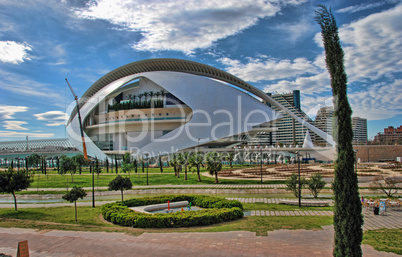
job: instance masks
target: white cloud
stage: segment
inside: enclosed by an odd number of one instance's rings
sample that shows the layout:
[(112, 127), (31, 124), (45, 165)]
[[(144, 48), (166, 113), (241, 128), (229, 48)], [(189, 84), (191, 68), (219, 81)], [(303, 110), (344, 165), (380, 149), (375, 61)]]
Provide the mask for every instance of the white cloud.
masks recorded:
[(340, 30), (340, 37), (344, 48), (346, 64), (346, 69), (348, 76), (350, 82), (355, 81), (365, 81), (369, 78), (374, 80), (384, 76), (392, 75), (392, 73), (401, 72), (402, 60), (402, 24), (401, 20), (402, 14), (402, 5), (399, 5), (394, 8), (380, 13), (376, 13), (343, 27)]
[(275, 16), (284, 5), (297, 5), (308, 0), (281, 1), (275, 0), (217, 0), (213, 1), (207, 0), (196, 0), (178, 1), (156, 0), (151, 1), (133, 0), (98, 0), (89, 2), (86, 8), (75, 10), (78, 17), (89, 19), (101, 19), (106, 20), (124, 30), (140, 32), (143, 37), (139, 42), (134, 43), (132, 47), (137, 50), (144, 51), (175, 50), (190, 54), (197, 48), (208, 48), (216, 41), (238, 33), (247, 28), (254, 25), (262, 18)]
[(12, 41), (0, 41), (0, 61), (6, 63), (18, 64), (30, 59), (28, 52), (32, 50), (31, 46), (25, 42), (24, 43), (20, 43)]
[(3, 121), (3, 126), (8, 130), (28, 130), (28, 129), (21, 126), (21, 125), (28, 124), (27, 122), (23, 121), (16, 121), (12, 120), (14, 121)]
[(34, 114), (34, 115), (37, 119), (38, 120), (43, 121), (47, 121), (46, 127), (47, 126), (56, 126), (65, 125), (67, 120), (68, 120), (68, 115), (65, 113), (61, 111), (49, 111), (44, 113)]
[(31, 138), (50, 138), (54, 136), (54, 134), (52, 133), (28, 133), (24, 132), (8, 131), (0, 131), (0, 137), (24, 137), (28, 136)]
[(323, 72), (316, 75), (308, 77), (299, 77), (292, 81), (284, 80), (280, 81), (276, 83), (265, 86), (263, 90), (265, 92), (272, 92), (277, 91), (278, 93), (289, 92), (293, 90), (301, 90), (302, 93), (307, 94), (317, 94), (331, 91), (329, 74), (327, 72)]
[(379, 120), (391, 118), (398, 114), (402, 113), (402, 79), (398, 79), (390, 83), (378, 83), (367, 87), (366, 86), (367, 90), (350, 93), (348, 94), (349, 98), (353, 111), (353, 116), (358, 116), (366, 118), (370, 120)]
[(0, 122), (1, 120), (10, 119), (14, 119), (13, 115), (16, 113), (20, 112), (24, 112), (28, 111), (29, 108), (25, 106), (14, 106), (0, 105)]
[(249, 58), (248, 63), (244, 64), (240, 63), (240, 61), (227, 58), (223, 58), (218, 60), (223, 64), (227, 66), (226, 70), (230, 73), (242, 79), (247, 81), (254, 82), (265, 80), (274, 80), (288, 78), (288, 79), (304, 74), (314, 74), (318, 72), (317, 68), (309, 61), (304, 58), (299, 58), (292, 60), (281, 60), (270, 58)]
[(301, 38), (310, 36), (313, 32), (314, 34), (312, 23), (314, 20), (312, 17), (308, 16), (296, 22), (292, 23), (283, 23), (276, 26), (276, 27), (279, 31), (287, 33), (286, 38), (287, 39), (294, 43)]
[(371, 3), (367, 3), (351, 6), (337, 10), (336, 12), (341, 13), (353, 13), (361, 11), (378, 7), (382, 6), (389, 3), (397, 3), (401, 1), (399, 0), (389, 0), (385, 1), (380, 1)]

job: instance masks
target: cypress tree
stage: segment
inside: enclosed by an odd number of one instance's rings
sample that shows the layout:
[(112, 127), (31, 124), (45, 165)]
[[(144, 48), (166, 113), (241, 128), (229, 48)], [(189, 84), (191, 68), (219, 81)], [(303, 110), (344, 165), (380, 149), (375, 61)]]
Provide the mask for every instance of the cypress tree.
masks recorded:
[(317, 22), (321, 27), (321, 32), (325, 49), (326, 63), (327, 68), (330, 74), (334, 106), (334, 139), (336, 143), (336, 149), (337, 155), (335, 163), (335, 168), (334, 181), (332, 186), (334, 194), (334, 217), (335, 243), (333, 251), (333, 256), (362, 256), (361, 243), (363, 234), (362, 227), (363, 223), (362, 208), (359, 198), (357, 174), (354, 171), (354, 154), (352, 144), (353, 132), (351, 122), (351, 117), (352, 111), (347, 98), (347, 77), (344, 66), (344, 53), (341, 46), (338, 33), (338, 29), (335, 18), (331, 12), (326, 6), (320, 5), (315, 18)]

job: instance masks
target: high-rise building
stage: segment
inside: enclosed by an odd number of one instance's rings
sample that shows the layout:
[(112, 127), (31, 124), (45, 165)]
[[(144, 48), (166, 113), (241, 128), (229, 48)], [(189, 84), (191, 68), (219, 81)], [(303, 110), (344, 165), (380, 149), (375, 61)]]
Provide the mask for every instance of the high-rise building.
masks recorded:
[(374, 138), (374, 143), (379, 144), (383, 144), (387, 145), (392, 144), (402, 144), (402, 126), (397, 127), (399, 128), (395, 128), (392, 126), (387, 127), (389, 128), (384, 128), (384, 133), (378, 133)]
[[(306, 134), (307, 128), (293, 118), (287, 113), (281, 110), (277, 106), (272, 106), (268, 104), (272, 109), (282, 114), (283, 118), (275, 121), (273, 126), (278, 130), (272, 132), (272, 143), (275, 144), (282, 143), (286, 145), (296, 143), (302, 145)], [(295, 90), (291, 93), (281, 94), (274, 94), (266, 93), (269, 95), (275, 100), (300, 118), (310, 123), (314, 122), (301, 109), (300, 90)], [(309, 131), (311, 137), (314, 143), (316, 135), (311, 131)]]
[[(334, 110), (333, 106), (326, 106), (321, 108), (320, 108), (317, 113), (314, 123), (315, 126), (319, 129), (325, 132), (330, 135), (332, 135), (333, 131), (333, 122)], [(327, 146), (328, 144), (325, 140), (320, 137), (316, 136), (315, 140), (315, 144), (318, 146)]]
[(353, 144), (365, 144), (367, 141), (367, 119), (362, 118), (358, 117), (352, 117), (352, 121), (353, 137)]

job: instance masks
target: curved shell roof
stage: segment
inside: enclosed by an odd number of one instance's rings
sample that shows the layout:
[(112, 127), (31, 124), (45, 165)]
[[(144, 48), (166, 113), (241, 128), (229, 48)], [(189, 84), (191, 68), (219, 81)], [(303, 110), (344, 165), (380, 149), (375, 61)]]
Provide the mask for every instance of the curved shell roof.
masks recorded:
[[(84, 105), (94, 94), (107, 85), (114, 81), (127, 76), (144, 72), (161, 71), (172, 71), (204, 76), (220, 80), (242, 88), (248, 91), (253, 87), (246, 82), (226, 72), (208, 65), (192, 61), (180, 59), (168, 58), (156, 58), (154, 59), (148, 59), (130, 63), (120, 67), (106, 74), (93, 84), (84, 94), (79, 100), (80, 107)], [(70, 123), (72, 118), (76, 115), (76, 108), (74, 108), (70, 116), (68, 123)]]

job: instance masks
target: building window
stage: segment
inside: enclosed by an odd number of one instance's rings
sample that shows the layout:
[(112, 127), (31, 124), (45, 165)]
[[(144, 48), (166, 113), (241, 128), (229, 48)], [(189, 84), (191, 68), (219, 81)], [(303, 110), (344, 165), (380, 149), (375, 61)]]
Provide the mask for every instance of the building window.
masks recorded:
[(166, 113), (166, 116), (169, 116), (169, 113)]
[(159, 116), (161, 116), (161, 113), (159, 113)]

